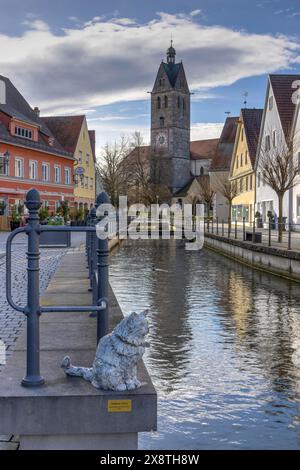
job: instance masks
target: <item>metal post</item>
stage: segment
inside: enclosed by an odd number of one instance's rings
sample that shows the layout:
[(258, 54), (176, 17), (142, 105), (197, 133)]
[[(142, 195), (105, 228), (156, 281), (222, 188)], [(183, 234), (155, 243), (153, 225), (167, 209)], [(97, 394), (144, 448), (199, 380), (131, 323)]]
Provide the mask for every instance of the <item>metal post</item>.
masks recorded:
[(237, 239), (237, 219), (235, 219), (235, 239)]
[[(98, 292), (98, 305), (100, 305), (100, 299), (108, 299), (108, 277), (109, 273), (108, 271), (109, 265), (108, 261), (109, 253), (108, 238), (103, 239), (97, 238), (97, 270), (98, 274), (97, 278)], [(107, 303), (105, 309), (97, 313), (97, 343), (104, 336), (109, 332), (108, 324), (109, 316), (108, 307)], [(101, 192), (97, 197), (96, 202), (96, 209), (102, 204), (109, 204), (110, 200), (108, 196), (105, 192)]]
[(209, 231), (209, 215), (207, 218), (207, 231), (209, 234), (210, 229)]
[(216, 230), (217, 236), (219, 233), (219, 228), (218, 217), (216, 217)]
[(288, 238), (288, 250), (291, 250), (291, 239), (292, 225), (293, 224), (289, 223), (289, 227)]
[(212, 224), (211, 229), (212, 227), (212, 233), (214, 233), (214, 222), (212, 217)]
[(230, 217), (228, 217), (228, 238), (230, 238), (230, 232), (231, 230), (230, 231), (231, 227), (230, 228), (231, 221)]
[(39, 248), (39, 220), (38, 211), (42, 205), (39, 193), (36, 189), (31, 189), (26, 195), (26, 199), (25, 204), (29, 212), (28, 225), (26, 232), (28, 236), (27, 267), (28, 276), (27, 299), (27, 304), (25, 312), (27, 319), (27, 368), (26, 375), (22, 381), (22, 385), (29, 387), (44, 385), (44, 379), (40, 374), (40, 347), (39, 324), (40, 309), (39, 302), (39, 259), (40, 255)]
[(245, 236), (245, 217), (243, 217), (243, 240), (244, 242), (246, 237)]
[(268, 246), (271, 247), (271, 233), (272, 221), (270, 217), (269, 219), (268, 234)]
[(224, 236), (224, 221), (222, 218), (222, 236)]

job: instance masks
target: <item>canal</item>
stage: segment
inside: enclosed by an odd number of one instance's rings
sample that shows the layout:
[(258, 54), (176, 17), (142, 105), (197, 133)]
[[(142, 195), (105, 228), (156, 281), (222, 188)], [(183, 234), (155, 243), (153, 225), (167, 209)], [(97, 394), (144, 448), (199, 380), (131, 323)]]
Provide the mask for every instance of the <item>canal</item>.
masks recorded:
[(140, 434), (139, 448), (147, 449), (300, 449), (300, 285), (249, 268), (207, 250), (188, 252), (175, 240), (145, 241), (126, 241), (111, 255), (110, 280), (124, 314), (149, 308), (150, 333), (148, 338), (151, 344), (145, 356), (145, 361), (158, 393), (158, 433)]

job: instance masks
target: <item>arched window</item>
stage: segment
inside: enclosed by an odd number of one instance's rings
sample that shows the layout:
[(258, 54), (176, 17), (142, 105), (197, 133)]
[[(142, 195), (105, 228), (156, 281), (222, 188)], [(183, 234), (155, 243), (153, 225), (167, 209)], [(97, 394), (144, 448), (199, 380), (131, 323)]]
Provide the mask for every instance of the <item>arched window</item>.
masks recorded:
[(160, 117), (160, 127), (164, 127), (164, 117)]
[(160, 109), (161, 107), (161, 99), (159, 96), (157, 99), (157, 108)]
[(178, 108), (180, 108), (180, 96), (178, 96), (177, 103)]
[(168, 106), (168, 97), (166, 96), (165, 95), (164, 100), (165, 108), (169, 107)]

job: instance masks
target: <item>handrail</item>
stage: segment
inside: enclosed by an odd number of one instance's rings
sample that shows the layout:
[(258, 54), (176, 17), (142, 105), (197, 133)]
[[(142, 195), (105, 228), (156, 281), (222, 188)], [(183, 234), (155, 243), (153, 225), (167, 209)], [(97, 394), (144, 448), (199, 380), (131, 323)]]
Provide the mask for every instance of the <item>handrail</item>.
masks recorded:
[[(101, 240), (96, 237), (96, 224), (97, 220), (95, 209), (90, 210), (91, 222), (88, 226), (58, 226), (40, 225), (38, 211), (42, 204), (39, 193), (36, 189), (31, 189), (26, 195), (25, 204), (29, 212), (28, 223), (25, 227), (18, 228), (9, 235), (6, 245), (6, 295), (8, 303), (14, 310), (24, 313), (27, 317), (27, 372), (21, 385), (30, 387), (44, 385), (44, 379), (40, 374), (40, 349), (39, 318), (42, 313), (59, 312), (86, 312), (97, 313), (97, 342), (108, 333), (108, 257), (108, 239)], [(89, 272), (93, 294), (93, 306), (41, 306), (39, 292), (39, 261), (40, 253), (39, 248), (40, 234), (44, 232), (86, 232), (88, 262), (90, 267)], [(12, 297), (11, 266), (12, 240), (20, 233), (26, 233), (28, 237), (27, 264), (27, 305), (23, 307), (16, 304)], [(100, 193), (96, 200), (96, 206), (108, 200), (106, 193)]]

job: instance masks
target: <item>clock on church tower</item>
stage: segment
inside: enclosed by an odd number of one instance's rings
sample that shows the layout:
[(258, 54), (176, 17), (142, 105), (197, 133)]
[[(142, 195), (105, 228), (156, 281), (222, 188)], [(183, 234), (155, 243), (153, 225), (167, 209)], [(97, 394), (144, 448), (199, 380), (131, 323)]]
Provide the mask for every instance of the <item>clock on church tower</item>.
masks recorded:
[(176, 53), (171, 40), (171, 44), (167, 51), (167, 62), (162, 61), (159, 68), (151, 95), (151, 178), (154, 183), (168, 186), (173, 195), (188, 183), (191, 177), (190, 172), (190, 94), (182, 62), (178, 63), (175, 62)]

